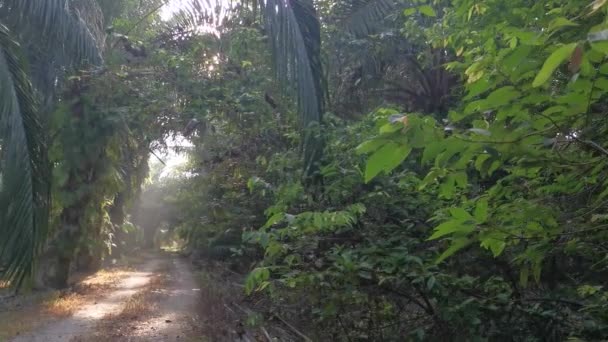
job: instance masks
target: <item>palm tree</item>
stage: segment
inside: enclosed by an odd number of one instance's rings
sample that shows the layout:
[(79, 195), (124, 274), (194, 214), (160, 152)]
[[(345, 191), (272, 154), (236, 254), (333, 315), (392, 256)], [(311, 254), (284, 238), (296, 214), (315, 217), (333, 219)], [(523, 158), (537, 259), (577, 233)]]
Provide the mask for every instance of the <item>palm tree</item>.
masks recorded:
[(90, 27), (83, 18), (87, 17), (86, 9), (95, 9), (93, 0), (0, 0), (0, 263), (4, 263), (5, 267), (0, 276), (18, 286), (33, 272), (37, 256), (43, 247), (47, 237), (50, 200), (50, 167), (46, 157), (47, 141), (41, 113), (44, 103), (48, 105), (64, 76), (71, 68), (85, 64), (96, 64), (101, 62), (99, 43)]

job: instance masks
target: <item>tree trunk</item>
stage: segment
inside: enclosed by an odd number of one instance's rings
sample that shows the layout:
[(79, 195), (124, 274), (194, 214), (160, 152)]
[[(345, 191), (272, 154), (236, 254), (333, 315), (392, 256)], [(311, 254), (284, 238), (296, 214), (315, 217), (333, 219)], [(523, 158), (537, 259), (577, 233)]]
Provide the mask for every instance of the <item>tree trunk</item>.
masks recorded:
[[(60, 230), (51, 241), (46, 251), (40, 259), (39, 266), (39, 270), (36, 282), (37, 286), (59, 289), (67, 288), (69, 285), (69, 279), (72, 263), (82, 236), (82, 224), (81, 220), (85, 215), (85, 211), (90, 197), (86, 195), (73, 203), (63, 208), (59, 218), (60, 222)], [(72, 172), (65, 187), (66, 191), (76, 191), (79, 184), (77, 181), (78, 177)]]
[(78, 225), (71, 224), (67, 219), (64, 211), (61, 216), (62, 228), (61, 232), (54, 238), (46, 252), (40, 258), (38, 275), (36, 283), (37, 287), (50, 287), (56, 289), (63, 289), (69, 287), (69, 279), (72, 262), (81, 234)]

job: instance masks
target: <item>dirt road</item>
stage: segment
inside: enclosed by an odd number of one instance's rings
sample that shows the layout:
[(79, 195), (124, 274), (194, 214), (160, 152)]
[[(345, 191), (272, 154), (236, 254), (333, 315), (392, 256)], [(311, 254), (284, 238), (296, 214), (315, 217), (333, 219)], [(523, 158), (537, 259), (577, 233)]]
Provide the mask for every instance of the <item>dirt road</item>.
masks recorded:
[(45, 342), (74, 341), (186, 341), (196, 339), (198, 318), (196, 311), (199, 291), (188, 262), (175, 256), (163, 255), (152, 255), (129, 274), (109, 293), (95, 302), (85, 304), (70, 317), (50, 323), (36, 330), (13, 339), (14, 342)]

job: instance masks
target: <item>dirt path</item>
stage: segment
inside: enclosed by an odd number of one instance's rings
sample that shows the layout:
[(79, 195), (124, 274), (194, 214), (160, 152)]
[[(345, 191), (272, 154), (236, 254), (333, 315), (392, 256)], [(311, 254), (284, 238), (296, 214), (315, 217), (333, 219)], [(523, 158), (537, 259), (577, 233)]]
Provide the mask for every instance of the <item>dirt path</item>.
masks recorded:
[[(146, 261), (119, 283), (113, 291), (95, 302), (86, 304), (68, 318), (53, 322), (35, 331), (19, 336), (10, 341), (22, 342), (113, 341), (186, 341), (195, 335), (197, 324), (196, 306), (199, 290), (187, 262), (173, 256), (153, 256)], [(146, 300), (144, 309), (124, 320), (121, 314), (130, 309), (134, 300)], [(164, 282), (154, 282), (163, 276)]]
[(146, 314), (142, 313), (142, 318), (129, 322), (127, 332), (124, 336), (112, 336), (112, 341), (187, 341), (196, 338), (199, 325), (196, 311), (199, 298), (200, 291), (188, 264), (182, 259), (175, 257), (169, 260), (168, 277), (161, 288), (153, 290), (153, 295), (148, 297), (148, 308), (155, 308)]

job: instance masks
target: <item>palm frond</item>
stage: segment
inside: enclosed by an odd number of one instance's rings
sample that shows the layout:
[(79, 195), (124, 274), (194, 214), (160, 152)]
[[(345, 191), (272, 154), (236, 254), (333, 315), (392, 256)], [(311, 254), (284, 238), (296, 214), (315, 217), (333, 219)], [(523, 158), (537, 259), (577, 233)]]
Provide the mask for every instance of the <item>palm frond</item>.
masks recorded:
[(175, 12), (167, 24), (173, 28), (179, 28), (185, 31), (190, 31), (195, 30), (204, 31), (221, 27), (225, 20), (230, 17), (235, 9), (232, 2), (227, 3), (221, 0), (190, 0), (184, 2), (176, 13)]
[(381, 25), (383, 20), (395, 9), (398, 4), (398, 0), (341, 0), (336, 5), (334, 12), (343, 27), (349, 32), (357, 36), (365, 36), (377, 30)]
[(0, 233), (0, 260), (8, 263), (7, 269), (1, 276), (19, 287), (26, 276), (31, 275), (35, 264), (35, 259), (44, 244), (47, 232), (49, 200), (48, 167), (42, 127), (38, 119), (32, 87), (24, 70), (24, 60), (18, 56), (18, 44), (13, 40), (7, 27), (0, 25), (0, 166), (2, 164), (0, 188)]
[(266, 0), (262, 5), (267, 33), (271, 46), (276, 75), (279, 80), (294, 90), (304, 131), (303, 151), (305, 166), (305, 173), (309, 176), (313, 174), (322, 155), (323, 143), (318, 130), (321, 123), (324, 109), (324, 101), (322, 85), (322, 68), (320, 56), (320, 24), (312, 0)]
[[(83, 9), (77, 10), (74, 6), (70, 6), (71, 1), (65, 0), (5, 0), (0, 13), (4, 21), (14, 32), (33, 39), (50, 50), (57, 50), (57, 54), (65, 58), (60, 64), (65, 65), (99, 64), (102, 60), (100, 47), (104, 44), (95, 37), (81, 13)], [(87, 6), (89, 12), (96, 7)], [(88, 23), (92, 22), (88, 15)]]

